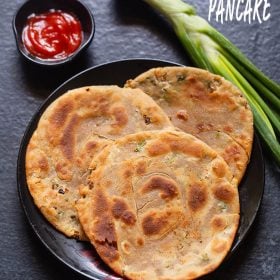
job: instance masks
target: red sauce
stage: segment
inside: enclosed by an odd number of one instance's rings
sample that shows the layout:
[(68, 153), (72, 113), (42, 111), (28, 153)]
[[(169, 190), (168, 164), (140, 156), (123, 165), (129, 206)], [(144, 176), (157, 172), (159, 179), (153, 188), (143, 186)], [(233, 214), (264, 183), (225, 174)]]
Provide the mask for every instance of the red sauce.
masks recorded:
[(71, 14), (58, 10), (51, 10), (48, 12), (37, 15), (32, 15), (28, 18), (26, 26), (24, 27), (22, 36), (25, 47), (31, 54), (42, 59), (47, 59), (56, 60), (63, 59), (69, 56), (77, 50), (81, 44), (82, 40), (82, 29), (79, 20)]

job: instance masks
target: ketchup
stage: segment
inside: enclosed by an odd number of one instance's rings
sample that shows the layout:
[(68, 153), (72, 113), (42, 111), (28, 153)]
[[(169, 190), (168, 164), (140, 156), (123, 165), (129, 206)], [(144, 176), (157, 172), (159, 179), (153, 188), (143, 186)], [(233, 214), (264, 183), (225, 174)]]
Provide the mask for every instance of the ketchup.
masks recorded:
[(55, 60), (63, 59), (69, 56), (77, 50), (81, 44), (82, 40), (82, 31), (81, 24), (76, 17), (68, 13), (58, 10), (51, 10), (48, 12), (37, 15), (34, 14), (28, 17), (27, 23), (23, 30), (22, 36), (23, 42), (27, 50), (33, 55), (42, 59)]

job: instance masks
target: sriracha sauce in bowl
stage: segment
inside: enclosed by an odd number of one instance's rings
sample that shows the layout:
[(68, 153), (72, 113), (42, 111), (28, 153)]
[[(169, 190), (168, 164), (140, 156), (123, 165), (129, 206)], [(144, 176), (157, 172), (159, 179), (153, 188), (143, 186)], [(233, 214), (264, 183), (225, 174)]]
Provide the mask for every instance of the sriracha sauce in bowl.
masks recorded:
[(48, 1), (29, 0), (24, 4), (20, 8), (16, 14), (13, 21), (13, 27), (18, 49), (23, 56), (29, 61), (44, 66), (57, 66), (71, 61), (82, 51), (88, 47), (93, 38), (95, 27), (94, 20), (92, 14), (88, 8), (78, 0), (70, 0), (66, 1), (62, 0)]

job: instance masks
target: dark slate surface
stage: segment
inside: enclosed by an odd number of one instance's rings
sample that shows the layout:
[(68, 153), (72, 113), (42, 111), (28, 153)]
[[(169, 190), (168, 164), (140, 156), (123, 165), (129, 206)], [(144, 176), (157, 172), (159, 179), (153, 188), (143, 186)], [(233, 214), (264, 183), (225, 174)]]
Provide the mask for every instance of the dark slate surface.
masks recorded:
[[(189, 60), (170, 28), (144, 4), (140, 1), (119, 0), (85, 1), (94, 13), (96, 21), (96, 32), (94, 40), (86, 54), (73, 64), (59, 70), (42, 70), (26, 65), (20, 58), (17, 52), (11, 28), (12, 18), (16, 10), (23, 1), (14, 0), (0, 2), (0, 118), (0, 156), (0, 208), (1, 212), (0, 227), (0, 279), (82, 279), (76, 274), (60, 264), (38, 241), (27, 222), (18, 200), (16, 184), (16, 161), (20, 141), (26, 126), (33, 113), (45, 98), (60, 84), (74, 74), (90, 66), (96, 65), (114, 60), (130, 58), (154, 58), (189, 64)], [(270, 158), (266, 156), (266, 180), (264, 197), (261, 209), (253, 228), (245, 243), (222, 271), (214, 279), (280, 279), (280, 174), (279, 169)], [(268, 75), (280, 83), (280, 73), (279, 69), (280, 61), (280, 0), (270, 0), (271, 6), (271, 19), (261, 25), (257, 23), (250, 25), (238, 22), (222, 24), (213, 22), (215, 26), (229, 38)], [(202, 16), (207, 17), (209, 0), (191, 0), (188, 2), (195, 5)]]

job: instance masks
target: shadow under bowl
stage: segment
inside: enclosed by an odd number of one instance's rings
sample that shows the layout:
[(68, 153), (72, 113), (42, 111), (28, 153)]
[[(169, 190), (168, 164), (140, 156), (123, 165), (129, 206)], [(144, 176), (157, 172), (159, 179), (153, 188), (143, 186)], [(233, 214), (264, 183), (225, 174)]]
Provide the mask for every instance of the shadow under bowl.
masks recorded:
[[(95, 30), (95, 25), (94, 18), (90, 10), (84, 4), (77, 0), (46, 0), (42, 1), (34, 0), (29, 0), (22, 5), (18, 10), (15, 15), (13, 19), (13, 29), (18, 49), (21, 55), (30, 62), (42, 66), (56, 66), (63, 65), (70, 62), (74, 59), (89, 46), (93, 38)], [(73, 53), (67, 57), (62, 59), (54, 60), (42, 59), (31, 54), (26, 48), (23, 42), (22, 37), (22, 33), (25, 26), (27, 22), (28, 17), (33, 14), (39, 14), (47, 12), (52, 9), (59, 10), (72, 14), (80, 21), (83, 34), (82, 42), (79, 48)]]

